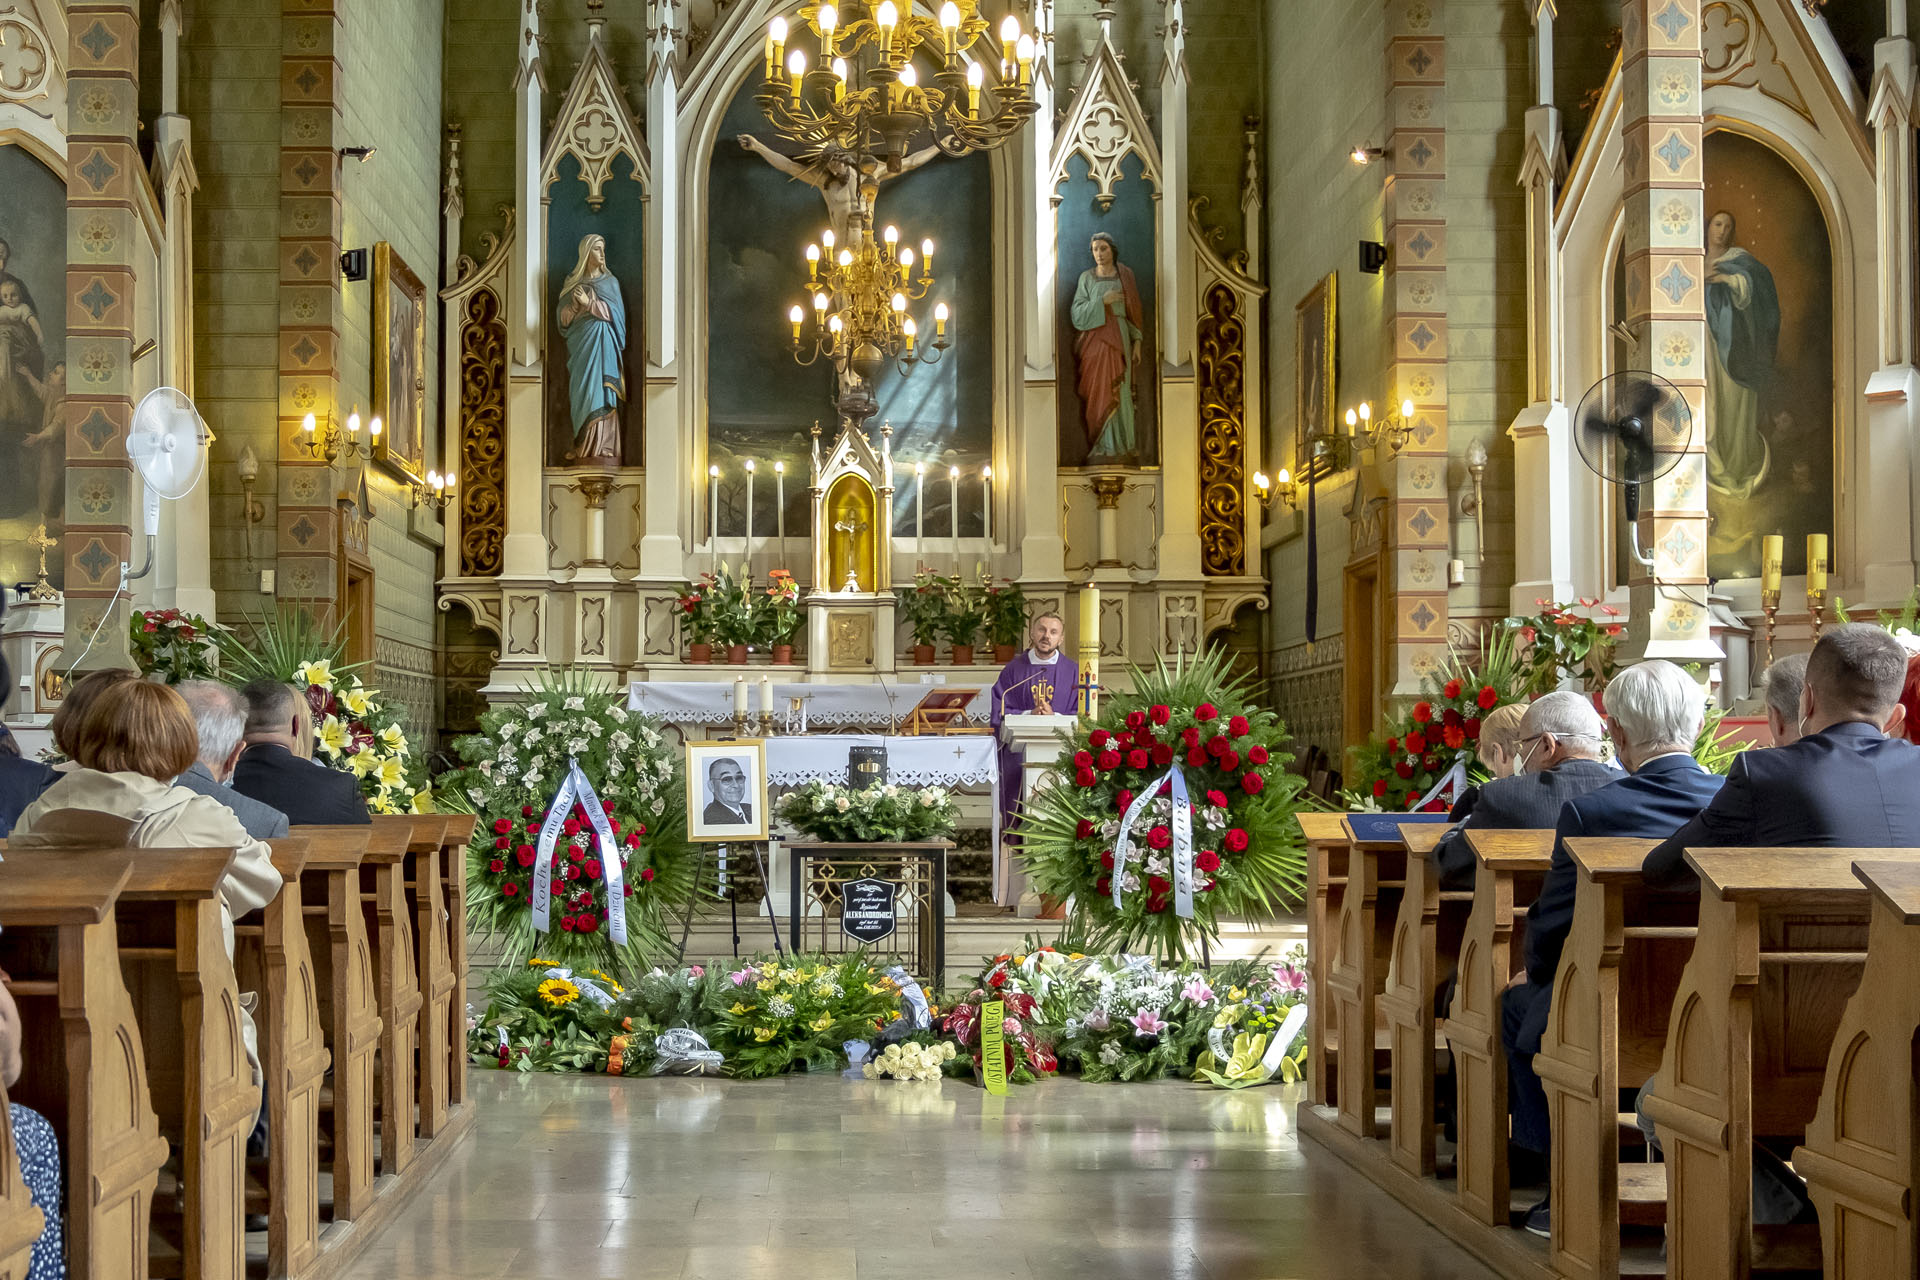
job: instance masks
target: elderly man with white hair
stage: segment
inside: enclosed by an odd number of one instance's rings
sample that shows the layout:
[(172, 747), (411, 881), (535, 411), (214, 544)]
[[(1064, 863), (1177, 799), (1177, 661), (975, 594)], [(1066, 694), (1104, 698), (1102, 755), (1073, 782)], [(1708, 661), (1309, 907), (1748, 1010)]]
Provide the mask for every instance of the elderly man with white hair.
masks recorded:
[[(1542, 1174), (1551, 1138), (1545, 1094), (1533, 1067), (1548, 1019), (1551, 985), (1572, 922), (1577, 872), (1566, 843), (1573, 837), (1667, 838), (1701, 812), (1719, 790), (1724, 780), (1702, 768), (1690, 753), (1704, 720), (1704, 689), (1678, 666), (1657, 659), (1626, 668), (1611, 680), (1603, 696), (1619, 760), (1630, 774), (1566, 803), (1559, 816), (1551, 865), (1540, 894), (1528, 912), (1525, 946), (1525, 977), (1504, 994), (1502, 1038), (1508, 1059), (1513, 1146), (1535, 1155), (1516, 1162), (1516, 1181), (1522, 1169)], [(1525, 1228), (1541, 1236), (1550, 1234), (1549, 1206), (1544, 1199), (1529, 1212)]]
[(1433, 853), (1445, 889), (1472, 889), (1476, 862), (1464, 834), (1467, 830), (1553, 828), (1565, 803), (1614, 781), (1619, 775), (1600, 760), (1603, 723), (1588, 699), (1573, 692), (1557, 691), (1543, 695), (1528, 707), (1521, 722), (1515, 754), (1519, 772), (1514, 776), (1498, 778), (1484, 785), (1469, 815), (1444, 836)]
[(236, 690), (213, 681), (188, 681), (175, 686), (192, 713), (199, 741), (196, 763), (174, 783), (214, 800), (234, 813), (250, 837), (263, 840), (288, 836), (290, 819), (284, 812), (234, 791), (229, 783), (244, 746), (246, 705)]

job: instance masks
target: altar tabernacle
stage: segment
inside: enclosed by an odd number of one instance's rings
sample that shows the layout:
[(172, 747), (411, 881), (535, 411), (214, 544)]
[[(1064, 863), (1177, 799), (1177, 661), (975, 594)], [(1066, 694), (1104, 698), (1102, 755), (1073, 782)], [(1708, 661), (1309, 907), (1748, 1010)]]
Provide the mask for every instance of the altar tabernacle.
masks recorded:
[[(1065, 624), (1058, 614), (1044, 613), (1034, 618), (1030, 628), (1030, 648), (1014, 657), (1004, 668), (989, 693), (991, 723), (997, 733), (1006, 715), (1034, 712), (1053, 715), (1057, 708), (1072, 708), (1079, 677), (1078, 665), (1061, 652)], [(999, 747), (1001, 830), (1003, 836), (1014, 829), (1022, 771), (1021, 753), (1004, 743)]]

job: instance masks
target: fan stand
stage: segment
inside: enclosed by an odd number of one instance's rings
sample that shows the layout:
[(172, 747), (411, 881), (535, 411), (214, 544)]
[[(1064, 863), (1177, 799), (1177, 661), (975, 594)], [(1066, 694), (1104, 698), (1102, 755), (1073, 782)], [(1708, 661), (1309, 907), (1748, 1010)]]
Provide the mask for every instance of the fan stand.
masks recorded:
[(1635, 561), (1651, 570), (1655, 564), (1655, 557), (1643, 552), (1638, 541), (1638, 520), (1642, 485), (1638, 481), (1623, 485), (1626, 521), (1630, 542), (1631, 553)]

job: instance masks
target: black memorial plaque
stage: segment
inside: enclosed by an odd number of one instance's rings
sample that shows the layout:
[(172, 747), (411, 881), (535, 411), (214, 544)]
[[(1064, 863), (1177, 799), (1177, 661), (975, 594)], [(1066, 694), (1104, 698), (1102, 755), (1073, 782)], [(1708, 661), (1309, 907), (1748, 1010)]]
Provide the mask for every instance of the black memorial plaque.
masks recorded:
[(846, 935), (866, 945), (872, 945), (892, 935), (897, 927), (896, 908), (899, 886), (895, 883), (874, 878), (861, 878), (845, 882), (842, 899), (842, 929)]

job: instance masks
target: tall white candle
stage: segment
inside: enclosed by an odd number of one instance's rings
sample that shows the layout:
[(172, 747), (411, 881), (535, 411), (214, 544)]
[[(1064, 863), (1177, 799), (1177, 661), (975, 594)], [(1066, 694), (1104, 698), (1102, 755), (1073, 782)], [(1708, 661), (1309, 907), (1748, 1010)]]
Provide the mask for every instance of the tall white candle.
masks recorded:
[(744, 677), (737, 677), (734, 683), (733, 694), (733, 706), (735, 718), (744, 719), (748, 713), (748, 686)]
[(916, 485), (915, 490), (915, 551), (917, 564), (925, 564), (924, 545), (924, 512), (923, 505), (925, 468), (924, 463), (916, 463), (915, 468)]
[(782, 567), (791, 568), (787, 561), (787, 549), (785, 545), (784, 520), (784, 461), (776, 461), (775, 467), (776, 481), (776, 521), (779, 559)]
[(961, 572), (958, 522), (959, 518), (958, 493), (958, 482), (959, 470), (957, 466), (951, 466), (949, 474), (951, 535), (953, 569), (957, 577)]
[(755, 459), (748, 458), (744, 464), (746, 475), (746, 541), (744, 567), (750, 572), (753, 556), (754, 485), (756, 466)]
[(759, 710), (762, 716), (771, 716), (774, 706), (773, 687), (770, 676), (763, 676), (760, 682), (759, 697)]
[(990, 554), (992, 539), (991, 512), (991, 493), (992, 471), (990, 466), (985, 466), (982, 473), (983, 488), (982, 493), (983, 536)]
[(715, 464), (709, 467), (710, 486), (709, 499), (710, 521), (710, 568), (717, 568), (718, 556), (718, 492), (720, 468)]

